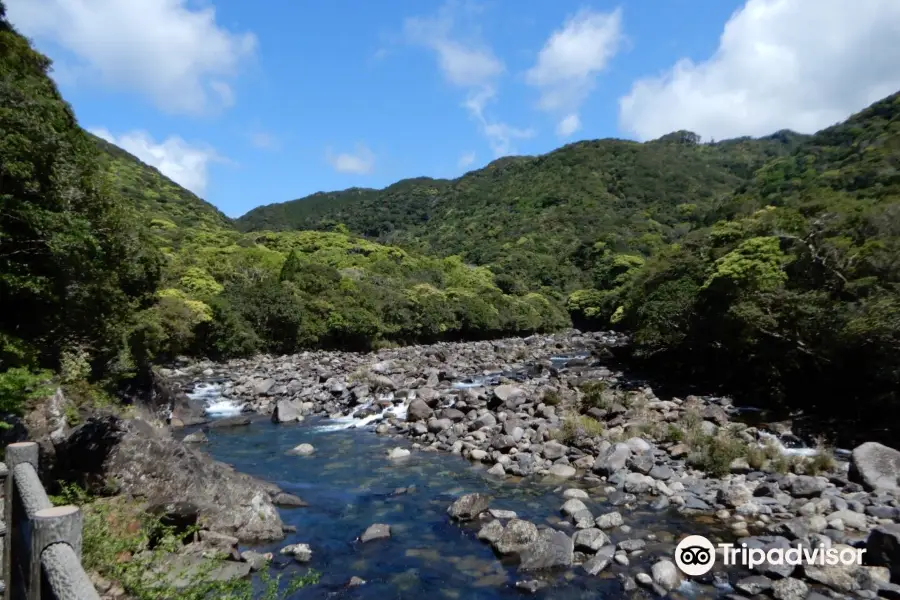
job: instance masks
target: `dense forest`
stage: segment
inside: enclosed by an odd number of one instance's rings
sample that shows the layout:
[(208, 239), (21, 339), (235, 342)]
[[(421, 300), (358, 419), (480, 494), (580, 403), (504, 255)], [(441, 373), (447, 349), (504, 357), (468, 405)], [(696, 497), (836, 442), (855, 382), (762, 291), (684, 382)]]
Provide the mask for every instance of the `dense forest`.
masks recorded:
[(691, 132), (679, 131), (647, 143), (611, 139), (577, 142), (540, 157), (505, 157), (455, 180), (409, 179), (380, 190), (354, 188), (255, 209), (235, 221), (121, 149), (83, 131), (48, 75), (51, 64), (7, 23), (0, 5), (0, 409), (13, 410), (53, 372), (63, 381), (109, 391), (147, 375), (151, 365), (181, 354), (224, 357), (322, 347), (361, 350), (392, 344), (527, 334), (570, 326), (620, 328), (634, 334), (633, 356), (659, 372), (700, 379), (754, 398), (826, 408), (834, 416), (864, 417), (896, 408), (900, 386), (900, 120), (900, 95), (889, 96), (846, 121), (811, 136), (782, 131), (769, 136), (703, 143)]

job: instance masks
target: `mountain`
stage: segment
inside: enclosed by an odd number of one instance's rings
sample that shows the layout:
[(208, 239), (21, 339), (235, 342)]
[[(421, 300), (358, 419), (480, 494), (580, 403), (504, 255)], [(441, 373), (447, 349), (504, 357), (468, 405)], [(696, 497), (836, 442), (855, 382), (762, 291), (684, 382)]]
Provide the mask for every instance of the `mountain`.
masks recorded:
[(491, 266), (509, 291), (547, 287), (570, 291), (591, 282), (580, 255), (604, 237), (615, 247), (645, 252), (679, 237), (703, 217), (714, 202), (746, 181), (768, 159), (788, 155), (805, 137), (788, 131), (760, 139), (741, 139), (702, 145), (691, 132), (677, 132), (648, 143), (610, 139), (579, 142), (538, 157), (505, 157), (455, 180), (406, 179), (381, 190), (355, 188), (339, 192), (319, 193), (299, 200), (255, 208), (235, 222), (242, 231), (309, 229), (329, 230), (339, 222), (353, 232), (380, 241), (444, 256), (459, 253), (467, 262)]
[(167, 221), (179, 227), (216, 227), (232, 228), (231, 220), (215, 207), (166, 177), (155, 168), (144, 163), (123, 149), (88, 132), (86, 135), (96, 144), (100, 151), (98, 159), (118, 195), (132, 203), (139, 213), (151, 220), (155, 219)]

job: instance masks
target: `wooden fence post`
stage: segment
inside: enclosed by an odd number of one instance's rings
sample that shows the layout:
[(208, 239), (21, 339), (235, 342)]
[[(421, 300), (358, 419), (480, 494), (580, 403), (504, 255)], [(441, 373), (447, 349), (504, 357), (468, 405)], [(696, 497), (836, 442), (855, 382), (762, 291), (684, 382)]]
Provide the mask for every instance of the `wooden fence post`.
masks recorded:
[(22, 579), (12, 569), (12, 553), (20, 531), (21, 519), (27, 517), (21, 514), (22, 508), (18, 504), (16, 497), (15, 479), (13, 473), (16, 466), (23, 463), (31, 464), (37, 473), (39, 462), (39, 445), (34, 442), (21, 442), (11, 444), (6, 447), (5, 459), (8, 469), (5, 493), (5, 518), (7, 530), (3, 560), (3, 571), (5, 586), (4, 599), (9, 600)]

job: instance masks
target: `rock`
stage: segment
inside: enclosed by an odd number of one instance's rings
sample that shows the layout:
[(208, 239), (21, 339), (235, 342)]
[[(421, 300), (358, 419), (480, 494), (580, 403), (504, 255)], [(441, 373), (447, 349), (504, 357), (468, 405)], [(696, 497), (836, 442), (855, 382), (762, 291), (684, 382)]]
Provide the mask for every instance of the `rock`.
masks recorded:
[(650, 492), (655, 486), (655, 480), (647, 476), (640, 473), (630, 472), (625, 476), (624, 483), (624, 488), (627, 493), (638, 494), (642, 494)]
[(281, 492), (274, 495), (272, 499), (273, 504), (279, 507), (289, 508), (304, 507), (308, 506), (308, 503), (295, 495), (284, 492)]
[(772, 594), (776, 600), (805, 600), (809, 590), (808, 586), (802, 580), (789, 577), (774, 582), (771, 589)]
[(790, 488), (790, 493), (796, 497), (813, 497), (818, 496), (824, 491), (827, 486), (827, 480), (821, 478), (810, 476), (798, 476), (793, 479)]
[(666, 591), (670, 591), (680, 586), (682, 578), (680, 572), (674, 563), (669, 560), (661, 560), (652, 565), (651, 572), (653, 582), (661, 587)]
[(369, 378), (369, 382), (376, 391), (395, 391), (397, 387), (393, 380), (384, 375), (370, 374)]
[(622, 526), (624, 522), (622, 515), (618, 512), (611, 512), (599, 516), (595, 521), (596, 526), (601, 529), (610, 529)]
[(380, 539), (391, 538), (391, 529), (390, 525), (384, 524), (373, 524), (366, 529), (361, 535), (359, 539), (363, 543)]
[(549, 585), (547, 582), (539, 580), (523, 580), (521, 581), (516, 581), (515, 588), (524, 592), (535, 594), (542, 589)]
[(539, 534), (537, 527), (533, 523), (526, 521), (517, 519), (513, 519), (507, 524), (502, 533), (494, 545), (495, 550), (502, 555), (519, 554), (537, 541)]
[(348, 582), (346, 587), (358, 587), (364, 585), (367, 581), (357, 576), (352, 576)]
[(499, 520), (492, 520), (483, 526), (478, 532), (476, 537), (493, 545), (500, 539), (504, 531), (504, 527)]
[(305, 563), (310, 561), (312, 557), (312, 551), (309, 545), (304, 543), (299, 543), (295, 544), (289, 545), (280, 550), (280, 554), (293, 557), (298, 562)]
[(900, 581), (900, 524), (887, 524), (878, 526), (871, 531), (866, 541), (866, 551), (865, 558), (867, 563), (876, 566), (889, 567), (892, 581)]
[(638, 437), (633, 437), (625, 441), (625, 443), (631, 450), (634, 454), (641, 454), (650, 451), (652, 447), (651, 444), (642, 438)]
[(433, 416), (433, 411), (421, 398), (416, 398), (409, 403), (407, 417), (408, 422), (426, 421)]
[(572, 564), (574, 556), (574, 547), (572, 539), (563, 532), (548, 528), (540, 531), (536, 541), (520, 553), (520, 570), (538, 570), (559, 567), (567, 567)]
[(850, 481), (862, 484), (868, 490), (885, 490), (900, 491), (900, 484), (897, 479), (900, 474), (900, 452), (876, 442), (866, 442), (852, 451), (848, 476)]
[(587, 552), (594, 553), (610, 543), (609, 537), (602, 531), (596, 528), (589, 528), (577, 531), (573, 537), (573, 541), (575, 550), (582, 550)]
[(567, 499), (573, 499), (585, 500), (590, 498), (587, 492), (581, 489), (573, 488), (569, 488), (563, 492), (563, 497)]
[(762, 575), (754, 575), (752, 576), (745, 577), (736, 582), (734, 587), (738, 590), (750, 596), (755, 596), (770, 589), (773, 584), (772, 580)]
[(514, 511), (494, 508), (489, 508), (488, 511), (489, 514), (496, 519), (516, 519), (518, 514)]
[(614, 546), (605, 546), (598, 551), (594, 556), (583, 564), (582, 567), (585, 572), (590, 575), (596, 575), (607, 567), (612, 560), (615, 551)]
[(207, 426), (211, 429), (233, 428), (234, 427), (249, 426), (251, 422), (250, 417), (240, 416), (232, 416), (230, 417), (225, 417), (211, 421)]
[(251, 565), (247, 562), (237, 562), (228, 560), (211, 562), (201, 556), (189, 555), (169, 555), (160, 562), (157, 566), (160, 572), (151, 575), (155, 580), (178, 590), (187, 588), (195, 584), (199, 581), (207, 583), (218, 582), (227, 582), (248, 577), (251, 571)]
[(61, 479), (86, 482), (90, 491), (101, 492), (108, 481), (116, 481), (118, 492), (145, 498), (151, 503), (189, 503), (196, 506), (199, 517), (209, 529), (235, 536), (243, 543), (280, 540), (284, 537), (282, 521), (270, 497), (281, 491), (275, 486), (242, 474), (175, 440), (165, 430), (158, 430), (140, 419), (124, 420), (115, 416), (93, 417), (71, 432), (69, 436), (59, 447), (57, 454), (57, 475)]
[(188, 435), (183, 438), (183, 443), (187, 444), (194, 443), (208, 443), (209, 439), (203, 431), (198, 431), (192, 433)]
[(618, 548), (627, 552), (634, 552), (642, 549), (646, 546), (646, 542), (641, 539), (629, 539), (619, 542), (617, 545)]
[(269, 378), (259, 382), (254, 385), (254, 391), (256, 395), (265, 395), (275, 386), (276, 382), (274, 379)]
[(288, 455), (304, 456), (308, 456), (314, 454), (315, 448), (311, 444), (307, 443), (302, 443), (287, 452)]
[(587, 506), (580, 500), (576, 498), (573, 498), (566, 501), (563, 505), (560, 510), (564, 515), (568, 516), (572, 516), (578, 512), (584, 510), (588, 510)]
[(251, 571), (259, 571), (266, 567), (272, 558), (271, 553), (261, 553), (251, 550), (246, 550), (240, 554), (243, 561), (249, 563)]
[(478, 493), (470, 493), (462, 496), (455, 501), (448, 509), (448, 513), (454, 520), (464, 521), (473, 520), (481, 513), (488, 509), (490, 497), (484, 494)]
[(839, 510), (841, 511), (836, 511), (826, 516), (827, 523), (831, 523), (836, 520), (842, 521), (845, 526), (859, 530), (864, 530), (868, 529), (865, 515), (861, 513), (850, 510)]
[(489, 408), (494, 409), (504, 405), (510, 408), (514, 408), (520, 400), (524, 400), (525, 392), (521, 388), (510, 385), (499, 385), (494, 388), (493, 393), (493, 401), (489, 404)]
[(403, 448), (397, 447), (393, 448), (387, 452), (387, 457), (392, 460), (402, 459), (410, 456), (410, 450)]
[(506, 475), (505, 469), (502, 464), (498, 463), (487, 470), (487, 473), (493, 476), (499, 476), (501, 477)]
[[(836, 565), (829, 565), (808, 565), (804, 567), (804, 575), (806, 579), (825, 585), (833, 589), (844, 592), (851, 592), (859, 590), (862, 587), (858, 577), (864, 573), (861, 569), (860, 565), (855, 564), (851, 565), (838, 564)], [(848, 546), (843, 546), (843, 548), (851, 548)]]
[(718, 493), (718, 501), (727, 506), (732, 508), (736, 508), (742, 505), (749, 503), (753, 497), (752, 493), (746, 485), (740, 483), (736, 483), (720, 489)]
[(630, 447), (623, 443), (617, 443), (599, 456), (596, 459), (592, 468), (593, 472), (599, 475), (605, 476), (609, 476), (618, 471), (625, 468), (628, 458), (630, 458), (632, 451)]
[(575, 468), (571, 466), (567, 465), (556, 464), (551, 466), (548, 470), (550, 475), (555, 477), (567, 479), (575, 476), (577, 472)]
[(296, 422), (304, 419), (298, 402), (284, 399), (280, 399), (275, 403), (275, 407), (271, 418), (273, 423), (279, 423)]
[(673, 470), (669, 466), (663, 465), (656, 465), (649, 471), (648, 476), (654, 479), (664, 481), (671, 479), (674, 475)]
[(567, 455), (568, 447), (556, 441), (548, 441), (543, 446), (543, 453), (544, 457), (550, 460), (555, 460)]

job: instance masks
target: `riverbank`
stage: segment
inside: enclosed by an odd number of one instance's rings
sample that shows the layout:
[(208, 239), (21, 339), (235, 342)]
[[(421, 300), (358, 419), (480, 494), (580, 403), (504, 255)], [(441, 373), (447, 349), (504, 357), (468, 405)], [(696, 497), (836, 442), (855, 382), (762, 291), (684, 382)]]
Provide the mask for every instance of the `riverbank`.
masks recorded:
[[(638, 566), (615, 573), (625, 590), (641, 582), (659, 593), (642, 559), (648, 539), (616, 539), (638, 509), (654, 511), (664, 520), (675, 514), (713, 524), (735, 540), (762, 547), (779, 547), (789, 543), (864, 546), (872, 529), (894, 524), (899, 516), (895, 490), (870, 490), (865, 476), (853, 475), (846, 455), (800, 442), (790, 431), (790, 423), (761, 423), (723, 398), (658, 398), (648, 386), (637, 386), (603, 364), (608, 348), (625, 341), (614, 333), (566, 334), (487, 342), (410, 347), (369, 354), (310, 352), (288, 357), (265, 357), (222, 364), (203, 362), (166, 371), (164, 375), (191, 395), (178, 402), (171, 416), (172, 424), (199, 424), (213, 412), (215, 436), (229, 427), (249, 424), (243, 413), (259, 413), (281, 423), (316, 422), (292, 427), (334, 432), (367, 427), (382, 435), (409, 438), (376, 461), (404, 461), (428, 451), (443, 451), (469, 460), (497, 481), (550, 480), (565, 488), (577, 488), (537, 523), (565, 533), (553, 551), (555, 567), (603, 577), (617, 567)], [(753, 589), (781, 589), (774, 582), (792, 576), (805, 585), (824, 586), (838, 593), (887, 593), (886, 571), (863, 568), (850, 576), (762, 568)], [(508, 527), (523, 527), (518, 521), (483, 524), (480, 510), (474, 522), (491, 528), (481, 534), (508, 561), (522, 563), (521, 552), (505, 553), (499, 540)], [(305, 441), (280, 461), (298, 461), (317, 452), (316, 445)], [(745, 593), (750, 584), (725, 573), (729, 587)], [(671, 558), (672, 542), (651, 555), (658, 560)], [(861, 471), (872, 471), (875, 457)]]

